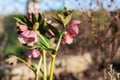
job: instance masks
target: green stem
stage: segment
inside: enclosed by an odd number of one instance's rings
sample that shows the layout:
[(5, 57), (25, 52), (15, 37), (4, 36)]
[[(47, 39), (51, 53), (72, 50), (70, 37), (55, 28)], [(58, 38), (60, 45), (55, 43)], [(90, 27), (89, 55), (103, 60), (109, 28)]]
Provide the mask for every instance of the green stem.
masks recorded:
[(35, 76), (35, 80), (39, 80), (39, 77), (36, 73)]
[(55, 61), (56, 56), (60, 45), (62, 39), (63, 33), (61, 33), (61, 34), (58, 41), (57, 45), (55, 49), (55, 54), (52, 55), (51, 65), (50, 70), (50, 76), (49, 80), (53, 80), (54, 67)]
[(43, 50), (43, 58), (44, 70), (43, 69), (44, 73), (43, 80), (47, 80), (47, 76), (46, 65), (46, 52), (47, 51)]
[(39, 74), (42, 61), (42, 57), (41, 56), (38, 64), (37, 71), (35, 76), (35, 80), (39, 80)]
[(61, 34), (58, 41), (56, 48), (55, 47), (56, 53), (58, 51), (62, 38), (63, 34), (62, 32)]
[(49, 80), (53, 80), (54, 67), (55, 61), (55, 57), (57, 56), (53, 56), (52, 58), (50, 71), (50, 76)]

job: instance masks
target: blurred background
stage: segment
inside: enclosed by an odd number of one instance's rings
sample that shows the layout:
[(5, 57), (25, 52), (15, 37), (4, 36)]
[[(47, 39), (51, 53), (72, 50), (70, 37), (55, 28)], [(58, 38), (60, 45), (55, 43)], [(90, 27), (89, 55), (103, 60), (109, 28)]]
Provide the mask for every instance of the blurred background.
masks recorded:
[[(24, 64), (18, 63), (17, 66), (13, 67), (5, 63), (5, 59), (9, 56), (12, 55), (23, 56), (26, 52), (26, 48), (22, 45), (19, 42), (17, 38), (15, 21), (13, 17), (26, 15), (27, 12), (31, 12), (35, 10), (36, 9), (40, 9), (40, 11), (43, 15), (45, 17), (49, 20), (53, 20), (52, 22), (55, 23), (52, 17), (53, 16), (58, 12), (59, 12), (65, 7), (69, 10), (73, 10), (73, 9), (77, 12), (73, 15), (73, 19), (77, 19), (81, 21), (81, 23), (79, 27), (79, 34), (71, 45), (61, 45), (59, 52), (59, 54), (55, 64), (56, 68), (55, 72), (55, 76), (54, 80), (111, 80), (115, 79), (116, 80), (120, 80), (120, 75), (118, 76), (117, 76), (120, 70), (120, 65), (119, 67), (120, 61), (120, 50), (119, 46), (120, 42), (120, 11), (120, 0), (9, 0), (3, 1), (5, 0), (0, 0), (0, 80), (33, 80), (34, 74), (27, 69), (26, 68)], [(111, 75), (105, 74), (105, 73), (105, 69)], [(107, 66), (109, 63), (112, 64), (112, 67)], [(111, 69), (114, 72), (110, 72)], [(28, 72), (30, 73), (28, 76)]]

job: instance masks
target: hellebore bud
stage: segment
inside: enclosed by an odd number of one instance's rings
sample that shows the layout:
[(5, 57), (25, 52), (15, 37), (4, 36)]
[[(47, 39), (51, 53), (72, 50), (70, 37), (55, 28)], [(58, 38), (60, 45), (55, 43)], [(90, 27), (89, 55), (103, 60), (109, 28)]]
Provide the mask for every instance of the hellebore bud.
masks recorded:
[(35, 22), (35, 24), (33, 26), (33, 30), (36, 31), (39, 27), (39, 22)]

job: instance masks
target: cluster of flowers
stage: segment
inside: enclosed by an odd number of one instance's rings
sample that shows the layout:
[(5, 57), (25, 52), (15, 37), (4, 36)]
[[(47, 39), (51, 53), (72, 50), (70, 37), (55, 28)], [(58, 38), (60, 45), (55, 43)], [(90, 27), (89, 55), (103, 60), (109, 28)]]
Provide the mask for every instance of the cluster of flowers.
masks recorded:
[[(22, 24), (19, 26), (19, 33), (20, 31), (18, 39), (22, 44), (27, 44), (29, 46), (34, 46), (38, 44), (39, 42), (39, 38), (37, 32), (36, 32), (33, 30), (29, 30), (27, 26)], [(36, 49), (31, 49), (27, 52), (27, 56), (30, 58), (36, 58), (40, 57), (40, 51), (39, 51)], [(29, 14), (28, 17), (30, 19), (32, 19), (32, 15)], [(38, 14), (37, 10), (36, 12), (35, 10), (34, 14)]]
[[(34, 46), (39, 44), (39, 37), (37, 33), (34, 29), (30, 30), (28, 29), (27, 25), (21, 24), (19, 27), (19, 33), (20, 31), (18, 39), (22, 44), (27, 44), (29, 46)], [(70, 21), (68, 25), (68, 29), (66, 30), (63, 38), (61, 42), (63, 44), (67, 43), (68, 44), (74, 43), (73, 42), (74, 37), (78, 34), (78, 31), (79, 33), (78, 24), (82, 23), (78, 20), (73, 20), (71, 21)], [(28, 59), (29, 58), (36, 58), (40, 57), (41, 53), (40, 55), (40, 51), (36, 50), (38, 49), (33, 48), (31, 49), (27, 52)], [(32, 15), (30, 14), (28, 14), (28, 19), (32, 20)], [(40, 12), (36, 11), (34, 12), (33, 13), (33, 14), (37, 14)]]
[[(60, 43), (65, 44), (69, 44), (73, 43), (74, 38), (75, 38), (79, 31), (78, 24), (82, 23), (78, 20), (71, 20), (73, 12), (74, 11), (67, 11), (67, 10), (65, 7), (62, 13), (64, 14), (57, 14), (57, 17), (54, 17), (55, 20), (60, 24), (61, 24), (62, 28), (63, 29), (59, 30), (50, 22), (52, 21), (47, 21), (47, 19), (44, 19), (40, 13), (38, 12), (40, 11), (35, 11), (27, 14), (27, 17), (25, 16), (21, 18), (19, 18), (15, 17), (16, 21), (17, 21), (18, 35), (18, 40), (28, 48), (28, 52), (26, 53), (28, 61), (27, 59), (27, 61), (21, 58), (14, 56), (13, 56), (7, 60), (7, 62), (12, 63), (13, 66), (15, 66), (18, 60), (22, 62), (28, 66), (35, 74), (35, 79), (38, 80), (40, 69), (40, 67), (43, 60), (43, 62), (44, 67), (43, 68), (43, 72), (44, 80), (47, 80), (46, 67), (46, 53), (49, 53), (51, 57), (51, 64), (52, 62), (50, 69), (50, 80), (53, 80), (54, 64), (56, 55), (57, 55), (60, 44)], [(34, 65), (31, 65), (31, 58), (40, 58), (37, 69)], [(55, 43), (56, 45), (57, 46), (53, 47), (52, 43)], [(53, 38), (55, 39), (52, 39)]]

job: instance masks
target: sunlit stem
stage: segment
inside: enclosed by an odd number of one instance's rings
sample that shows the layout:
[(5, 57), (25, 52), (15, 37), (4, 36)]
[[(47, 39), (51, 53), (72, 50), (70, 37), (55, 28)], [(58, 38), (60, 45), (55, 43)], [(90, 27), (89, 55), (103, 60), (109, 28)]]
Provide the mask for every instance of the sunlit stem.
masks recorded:
[(43, 50), (43, 60), (44, 68), (43, 66), (44, 70), (43, 69), (44, 73), (43, 80), (47, 80), (47, 76), (46, 65), (46, 52), (47, 51)]
[(35, 78), (35, 80), (39, 80), (39, 74), (41, 66), (42, 60), (42, 55), (39, 60), (39, 61), (36, 73)]
[(54, 67), (55, 61), (56, 56), (61, 42), (63, 34), (61, 32), (61, 34), (58, 41), (57, 45), (55, 49), (55, 53), (52, 55), (51, 64), (50, 71), (50, 75), (49, 80), (53, 80)]
[(56, 56), (52, 56), (51, 65), (50, 72), (50, 76), (49, 80), (53, 80), (54, 67), (55, 61)]

